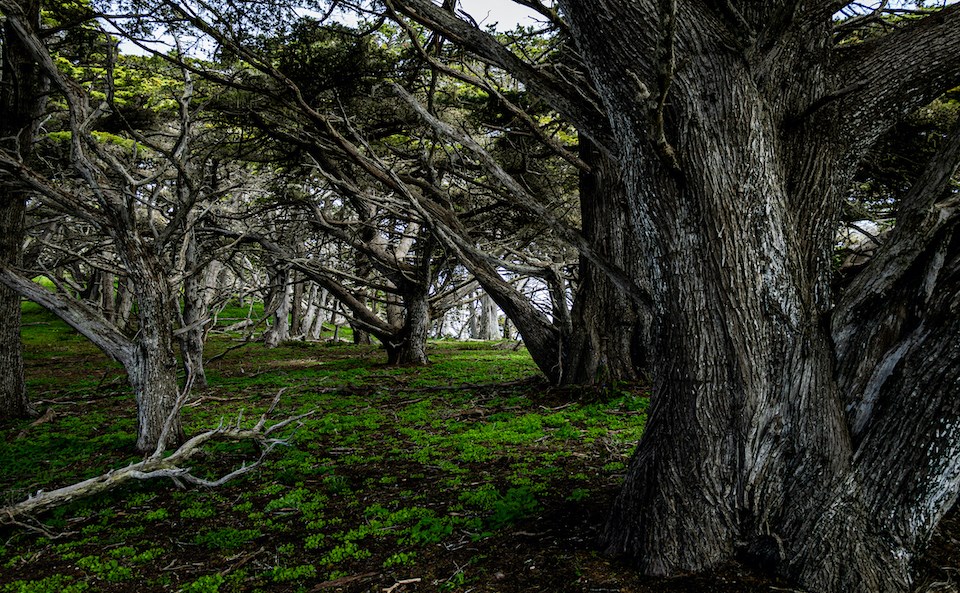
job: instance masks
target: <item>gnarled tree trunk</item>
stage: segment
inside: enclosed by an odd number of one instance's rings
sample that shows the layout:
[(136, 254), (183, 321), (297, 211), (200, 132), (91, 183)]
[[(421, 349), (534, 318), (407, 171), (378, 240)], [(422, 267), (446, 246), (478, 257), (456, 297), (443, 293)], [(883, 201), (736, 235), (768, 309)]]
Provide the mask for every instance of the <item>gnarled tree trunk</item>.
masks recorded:
[(425, 365), (429, 363), (426, 347), (430, 326), (430, 308), (425, 286), (412, 283), (403, 287), (403, 326), (394, 336), (385, 338), (384, 344), (388, 357), (388, 364), (417, 365)]
[[(861, 149), (901, 113), (917, 107), (960, 80), (960, 8), (952, 7), (889, 38), (889, 45), (869, 42), (845, 55), (833, 48), (830, 3), (729, 3), (710, 8), (691, 1), (635, 2), (564, 0), (563, 5), (607, 109), (626, 178), (631, 214), (641, 248), (648, 257), (654, 309), (650, 362), (655, 394), (646, 431), (638, 446), (603, 538), (609, 550), (633, 556), (646, 573), (665, 575), (706, 569), (740, 554), (820, 592), (908, 590), (910, 561), (956, 497), (960, 464), (960, 422), (957, 416), (958, 374), (956, 208), (926, 208), (943, 225), (926, 247), (876, 265), (871, 274), (880, 279), (914, 269), (900, 294), (889, 285), (875, 296), (896, 301), (856, 309), (877, 332), (858, 333), (855, 323), (835, 323), (829, 278), (831, 253), (842, 197)], [(845, 367), (865, 352), (881, 352), (848, 376)]]

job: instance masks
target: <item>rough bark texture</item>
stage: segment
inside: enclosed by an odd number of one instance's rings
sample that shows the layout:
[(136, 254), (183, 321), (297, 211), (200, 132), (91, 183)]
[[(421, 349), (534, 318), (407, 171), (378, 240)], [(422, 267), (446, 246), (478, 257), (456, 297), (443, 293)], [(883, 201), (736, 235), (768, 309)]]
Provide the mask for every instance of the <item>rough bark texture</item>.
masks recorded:
[[(6, 148), (23, 159), (29, 158), (39, 120), (39, 113), (43, 106), (44, 78), (13, 28), (5, 23), (3, 34), (2, 70), (0, 78), (0, 140)], [(26, 391), (23, 372), (22, 345), (20, 337), (21, 314), (19, 294), (5, 286), (0, 286), (0, 420), (7, 418), (24, 418), (33, 414)], [(20, 190), (0, 183), (0, 267), (9, 265), (16, 266), (21, 264), (26, 195)], [(40, 14), (40, 3), (33, 0), (20, 0), (19, 5), (36, 28)]]
[(180, 340), (181, 356), (186, 375), (191, 378), (195, 387), (203, 389), (208, 385), (203, 363), (204, 351), (205, 328), (209, 317), (208, 282), (206, 268), (200, 268), (195, 231), (191, 228), (186, 234), (184, 260), (187, 275), (184, 280), (182, 303), (182, 324)]
[(388, 357), (388, 364), (417, 365), (425, 365), (429, 363), (426, 349), (430, 323), (430, 309), (425, 287), (421, 285), (409, 285), (403, 293), (403, 318), (402, 327), (394, 336), (386, 338), (384, 344)]
[(290, 277), (292, 272), (288, 269), (271, 272), (271, 281), (269, 301), (274, 304), (275, 308), (272, 325), (265, 333), (264, 340), (268, 348), (275, 348), (281, 343), (290, 339), (290, 320), (291, 296)]
[[(118, 234), (114, 239), (121, 248), (121, 258), (127, 266), (132, 280), (136, 306), (137, 331), (133, 340), (129, 359), (122, 360), (137, 401), (137, 449), (145, 452), (154, 450), (159, 446), (178, 446), (185, 437), (180, 418), (177, 373), (178, 364), (174, 352), (174, 326), (176, 302), (171, 293), (171, 287), (156, 255), (144, 246), (144, 241), (134, 234)], [(160, 439), (166, 430), (166, 443), (160, 443)]]
[[(647, 338), (645, 333), (649, 320), (645, 310), (619, 288), (587, 258), (581, 256), (579, 266), (580, 280), (572, 312), (572, 332), (564, 338), (565, 373), (562, 382), (569, 384), (588, 384), (638, 380), (642, 367)], [(640, 261), (644, 256), (637, 247), (628, 220), (626, 191), (619, 164), (606, 157), (585, 137), (581, 137), (580, 158), (591, 165), (591, 172), (580, 175), (580, 209), (584, 235), (594, 244), (594, 248), (612, 264), (637, 279), (642, 275)]]
[[(645, 572), (664, 575), (706, 569), (739, 553), (816, 591), (904, 591), (910, 586), (909, 562), (956, 496), (959, 459), (957, 412), (957, 242), (947, 224), (925, 245), (873, 272), (914, 270), (903, 278), (905, 294), (885, 290), (881, 317), (901, 317), (882, 338), (866, 406), (862, 386), (844, 374), (844, 348), (865, 347), (845, 324), (831, 331), (830, 255), (840, 204), (859, 151), (899, 116), (960, 81), (960, 8), (954, 6), (888, 37), (845, 53), (833, 47), (830, 29), (834, 3), (729, 2), (710, 7), (685, 1), (635, 2), (567, 0), (561, 3), (604, 101), (624, 168), (632, 218), (641, 248), (648, 257), (654, 309), (650, 363), (655, 395), (646, 432), (639, 444), (603, 538), (609, 550), (633, 556)], [(955, 219), (957, 211), (926, 206), (929, 217)], [(850, 401), (859, 427), (852, 431), (846, 411)], [(863, 70), (864, 62), (885, 66)]]

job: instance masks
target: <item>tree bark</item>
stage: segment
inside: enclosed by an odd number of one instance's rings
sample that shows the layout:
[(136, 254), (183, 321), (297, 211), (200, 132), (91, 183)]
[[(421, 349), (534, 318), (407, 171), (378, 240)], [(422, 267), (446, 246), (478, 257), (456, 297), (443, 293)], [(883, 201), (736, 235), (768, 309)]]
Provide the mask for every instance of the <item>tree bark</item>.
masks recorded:
[(479, 307), (479, 313), (478, 336), (480, 340), (496, 340), (500, 339), (500, 330), (498, 320), (498, 310), (494, 301), (487, 293), (482, 293), (478, 303)]
[[(835, 366), (837, 333), (831, 331), (830, 255), (840, 207), (863, 138), (877, 133), (863, 112), (846, 110), (845, 81), (859, 94), (872, 83), (840, 80), (830, 36), (830, 10), (815, 4), (732, 3), (712, 9), (688, 1), (636, 2), (565, 0), (561, 3), (603, 98), (624, 166), (631, 215), (653, 290), (650, 367), (655, 393), (645, 434), (638, 445), (603, 538), (608, 550), (632, 556), (644, 572), (661, 575), (704, 570), (740, 555), (818, 592), (908, 590), (909, 564), (946, 507), (955, 500), (960, 462), (957, 409), (956, 240), (943, 228), (929, 248), (910, 256), (924, 287), (922, 312), (905, 330), (872, 373), (883, 383), (874, 405), (853, 412), (866, 414), (861, 434), (851, 430), (845, 410), (849, 401), (863, 401)], [(910, 88), (899, 109), (932, 97), (960, 75), (956, 43), (960, 9), (944, 9), (940, 42), (929, 62), (952, 73), (897, 85)], [(852, 136), (845, 122), (858, 118), (864, 127)], [(853, 338), (851, 353), (865, 345)], [(888, 58), (899, 54), (883, 44)]]
[(275, 348), (281, 343), (290, 339), (290, 314), (291, 296), (290, 277), (292, 272), (288, 269), (273, 273), (269, 300), (277, 305), (273, 318), (274, 323), (267, 331), (264, 338), (267, 348)]
[[(177, 361), (174, 352), (175, 302), (170, 285), (159, 259), (135, 234), (118, 234), (114, 238), (121, 251), (121, 257), (129, 272), (136, 304), (137, 329), (128, 358), (122, 360), (137, 401), (137, 450), (144, 452), (181, 444), (185, 438), (180, 416), (180, 393), (177, 380)], [(165, 435), (165, 442), (160, 441)]]
[[(646, 329), (650, 323), (648, 312), (622, 291), (587, 258), (581, 256), (579, 264), (579, 284), (571, 314), (572, 332), (564, 337), (565, 384), (591, 384), (638, 380), (643, 364), (647, 338)], [(644, 276), (640, 262), (644, 256), (636, 245), (627, 210), (627, 193), (619, 164), (604, 155), (584, 136), (580, 137), (580, 158), (591, 165), (591, 173), (580, 173), (580, 207), (583, 232), (600, 255), (638, 281)]]
[(393, 338), (387, 337), (384, 343), (388, 357), (388, 364), (411, 365), (425, 365), (429, 363), (427, 352), (427, 340), (431, 323), (429, 301), (425, 286), (412, 283), (404, 287), (402, 294), (403, 300), (403, 325)]
[(205, 266), (201, 268), (196, 237), (191, 221), (185, 237), (184, 263), (186, 276), (183, 283), (182, 312), (182, 333), (179, 337), (182, 362), (186, 376), (191, 378), (195, 387), (202, 389), (208, 386), (203, 363), (204, 351), (205, 328), (209, 320), (208, 271)]
[[(30, 158), (40, 115), (44, 105), (45, 79), (14, 28), (6, 21), (3, 26), (2, 69), (0, 73), (0, 139), (6, 149), (24, 159)], [(21, 331), (21, 307), (19, 294), (7, 287), (0, 285), (0, 419), (30, 417), (35, 413), (29, 402), (24, 377)], [(0, 267), (21, 265), (24, 234), (26, 195), (22, 190), (0, 184)], [(33, 0), (19, 0), (19, 6), (34, 28), (39, 28), (40, 2)]]

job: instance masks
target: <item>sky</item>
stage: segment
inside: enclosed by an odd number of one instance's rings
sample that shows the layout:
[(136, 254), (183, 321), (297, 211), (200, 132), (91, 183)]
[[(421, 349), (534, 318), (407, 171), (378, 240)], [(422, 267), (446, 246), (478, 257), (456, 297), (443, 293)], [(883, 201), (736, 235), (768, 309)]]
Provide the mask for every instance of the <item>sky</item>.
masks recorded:
[(469, 14), (482, 26), (496, 22), (499, 23), (498, 30), (512, 30), (517, 24), (530, 25), (536, 22), (531, 18), (534, 13), (525, 7), (516, 4), (510, 0), (460, 0), (460, 9)]

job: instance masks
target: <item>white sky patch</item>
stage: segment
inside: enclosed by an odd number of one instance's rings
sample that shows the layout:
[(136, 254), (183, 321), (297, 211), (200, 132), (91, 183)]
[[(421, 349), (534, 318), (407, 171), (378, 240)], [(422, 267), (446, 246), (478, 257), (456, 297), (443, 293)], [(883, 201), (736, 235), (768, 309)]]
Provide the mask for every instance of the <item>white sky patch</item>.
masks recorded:
[(510, 0), (460, 0), (459, 9), (472, 16), (482, 27), (496, 22), (498, 30), (505, 31), (514, 29), (517, 25), (534, 26), (544, 19), (527, 8), (519, 5)]

